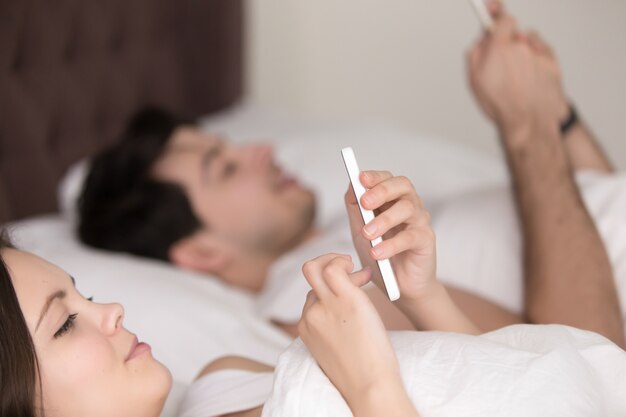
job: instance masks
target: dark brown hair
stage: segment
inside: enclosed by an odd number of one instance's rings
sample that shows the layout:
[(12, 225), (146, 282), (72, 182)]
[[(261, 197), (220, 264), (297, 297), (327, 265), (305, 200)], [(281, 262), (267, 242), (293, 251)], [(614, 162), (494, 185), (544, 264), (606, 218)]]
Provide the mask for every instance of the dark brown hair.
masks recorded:
[[(33, 342), (24, 317), (6, 264), (0, 253), (0, 417), (41, 417), (41, 413), (37, 413), (36, 388), (38, 377), (38, 362)], [(6, 233), (0, 230), (0, 251), (12, 247)]]
[(79, 215), (78, 235), (82, 242), (94, 247), (113, 251), (128, 252), (138, 255), (169, 261), (169, 250), (172, 244), (196, 232), (201, 226), (201, 222), (193, 212), (190, 201), (180, 185), (153, 179), (150, 172), (155, 163), (165, 152), (168, 143), (177, 128), (192, 123), (162, 109), (149, 107), (138, 112), (130, 121), (120, 140), (97, 155), (92, 160), (89, 174), (84, 184), (78, 207)]

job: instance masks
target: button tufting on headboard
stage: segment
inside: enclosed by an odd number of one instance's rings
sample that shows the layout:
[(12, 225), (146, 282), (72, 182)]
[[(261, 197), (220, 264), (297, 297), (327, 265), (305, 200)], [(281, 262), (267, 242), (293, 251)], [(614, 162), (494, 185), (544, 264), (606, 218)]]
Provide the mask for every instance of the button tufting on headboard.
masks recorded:
[(157, 104), (191, 117), (218, 110), (233, 103), (241, 95), (243, 0), (102, 0), (91, 1), (69, 0), (0, 0), (0, 222), (56, 210), (56, 185), (69, 165), (99, 149), (117, 136), (132, 113), (147, 104)]

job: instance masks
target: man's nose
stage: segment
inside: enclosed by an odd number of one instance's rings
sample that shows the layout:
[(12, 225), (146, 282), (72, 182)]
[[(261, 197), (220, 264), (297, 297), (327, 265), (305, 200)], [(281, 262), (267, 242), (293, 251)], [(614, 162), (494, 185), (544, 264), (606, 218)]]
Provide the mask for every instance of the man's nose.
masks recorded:
[(274, 154), (272, 145), (268, 143), (258, 143), (244, 146), (241, 150), (242, 154), (242, 158), (244, 161), (246, 166), (252, 169), (263, 169), (273, 165)]

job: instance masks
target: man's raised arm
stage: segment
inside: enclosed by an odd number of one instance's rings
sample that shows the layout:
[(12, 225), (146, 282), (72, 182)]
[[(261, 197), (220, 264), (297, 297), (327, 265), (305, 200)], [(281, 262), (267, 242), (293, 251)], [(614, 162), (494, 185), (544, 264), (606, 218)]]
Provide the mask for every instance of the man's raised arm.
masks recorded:
[(560, 72), (553, 61), (535, 51), (527, 37), (518, 33), (515, 21), (497, 6), (495, 10), (496, 25), (492, 34), (486, 36), (473, 48), (468, 57), (471, 86), (479, 104), (486, 114), (497, 126), (511, 173), (524, 240), (525, 292), (526, 317), (533, 323), (559, 323), (594, 331), (604, 335), (623, 347), (624, 337), (622, 318), (611, 266), (602, 241), (582, 201), (572, 174), (572, 168), (560, 132), (561, 118), (568, 112), (561, 86)]

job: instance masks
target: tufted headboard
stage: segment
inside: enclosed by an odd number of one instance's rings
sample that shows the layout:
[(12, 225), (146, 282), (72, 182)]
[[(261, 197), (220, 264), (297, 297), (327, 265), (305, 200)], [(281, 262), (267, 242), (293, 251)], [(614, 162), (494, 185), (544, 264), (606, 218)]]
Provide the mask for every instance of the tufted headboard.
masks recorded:
[(194, 117), (221, 109), (235, 102), (242, 92), (243, 0), (0, 0), (0, 223), (32, 215), (56, 211), (56, 185), (69, 165), (99, 149), (118, 135), (130, 115), (146, 104), (160, 105), (188, 117)]

